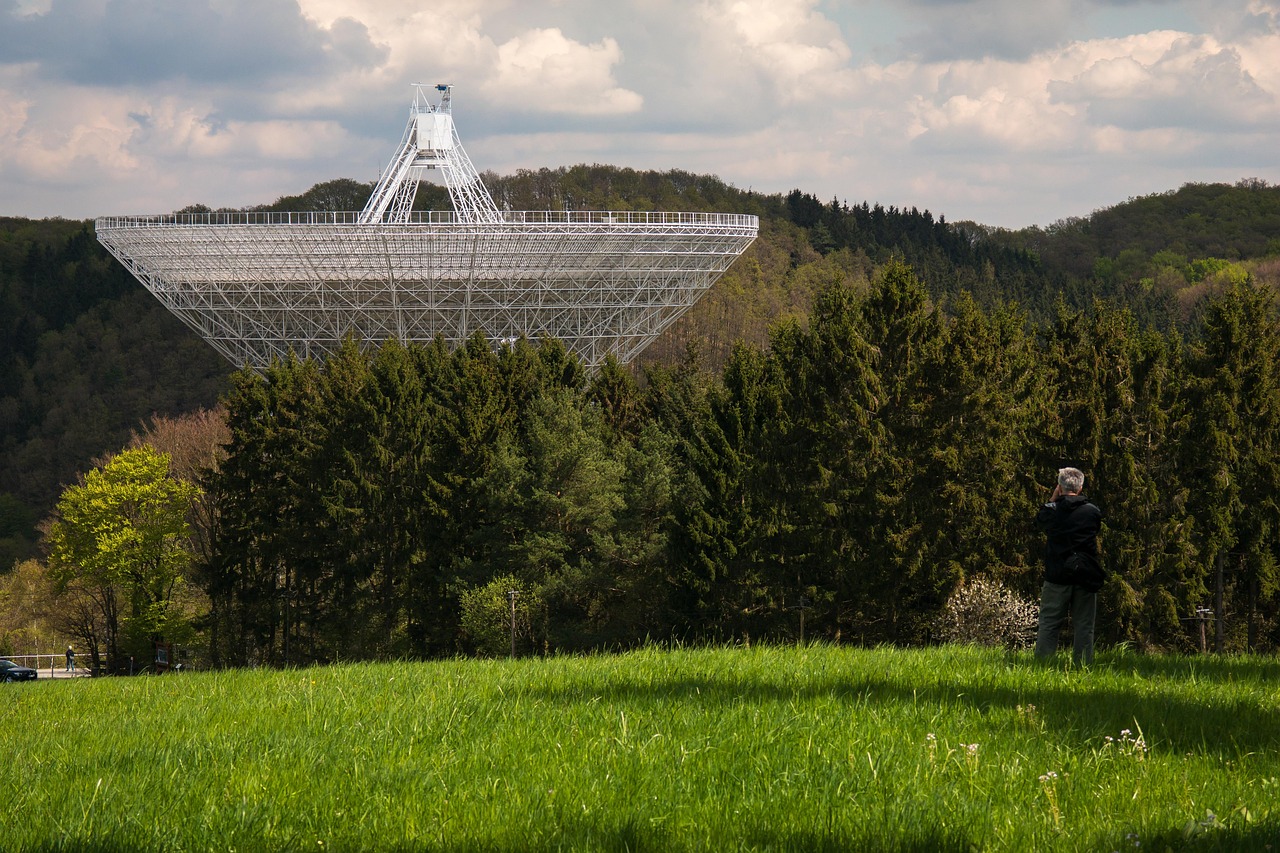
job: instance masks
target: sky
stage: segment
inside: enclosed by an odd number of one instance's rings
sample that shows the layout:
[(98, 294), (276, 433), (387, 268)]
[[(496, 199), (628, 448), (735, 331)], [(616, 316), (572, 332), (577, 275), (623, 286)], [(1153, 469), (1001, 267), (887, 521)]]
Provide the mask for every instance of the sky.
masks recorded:
[(1280, 0), (235, 0), (0, 0), (0, 215), (69, 218), (169, 212), (194, 203), (230, 208), (267, 203), (337, 177), (374, 182), (401, 139), (416, 83), (450, 83), (455, 123), (475, 167), (500, 173), (586, 163), (713, 174), (739, 188), (771, 193), (798, 188), (823, 200), (914, 207), (948, 218), (1011, 228), (1049, 224), (1192, 182), (1230, 182), (1253, 177), (1280, 184)]

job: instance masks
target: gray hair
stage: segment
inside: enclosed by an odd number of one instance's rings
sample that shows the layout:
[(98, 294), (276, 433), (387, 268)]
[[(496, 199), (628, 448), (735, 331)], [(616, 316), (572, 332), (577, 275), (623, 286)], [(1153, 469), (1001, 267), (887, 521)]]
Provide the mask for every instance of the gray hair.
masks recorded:
[(1076, 468), (1067, 467), (1058, 470), (1058, 484), (1062, 492), (1068, 494), (1077, 494), (1082, 491), (1085, 478), (1083, 472)]

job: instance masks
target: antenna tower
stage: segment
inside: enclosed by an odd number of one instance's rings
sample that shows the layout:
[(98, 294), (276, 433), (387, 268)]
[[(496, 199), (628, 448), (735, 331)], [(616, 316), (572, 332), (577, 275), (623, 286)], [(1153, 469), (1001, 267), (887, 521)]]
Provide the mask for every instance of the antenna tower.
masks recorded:
[[(383, 173), (359, 218), (360, 224), (409, 222), (419, 182), (425, 179), (428, 171), (439, 169), (449, 193), (458, 220), (467, 223), (499, 223), (502, 217), (462, 145), (451, 114), (451, 85), (439, 83), (433, 87), (414, 83), (415, 96), (407, 126), (397, 152)], [(428, 89), (434, 89), (439, 95), (439, 101), (433, 104)]]

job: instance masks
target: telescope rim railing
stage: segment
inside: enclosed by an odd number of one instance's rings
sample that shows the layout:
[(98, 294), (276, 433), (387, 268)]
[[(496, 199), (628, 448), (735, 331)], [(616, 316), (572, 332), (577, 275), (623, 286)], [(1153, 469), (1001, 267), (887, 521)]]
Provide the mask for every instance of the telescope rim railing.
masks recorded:
[(125, 228), (229, 226), (353, 226), (371, 230), (429, 226), (446, 226), (471, 229), (495, 230), (507, 227), (566, 226), (687, 226), (758, 228), (760, 217), (750, 214), (691, 212), (615, 211), (505, 211), (501, 221), (494, 223), (474, 222), (462, 219), (450, 211), (417, 211), (404, 223), (383, 222), (361, 223), (359, 211), (270, 212), (256, 211), (216, 212), (98, 217), (95, 221), (95, 229)]

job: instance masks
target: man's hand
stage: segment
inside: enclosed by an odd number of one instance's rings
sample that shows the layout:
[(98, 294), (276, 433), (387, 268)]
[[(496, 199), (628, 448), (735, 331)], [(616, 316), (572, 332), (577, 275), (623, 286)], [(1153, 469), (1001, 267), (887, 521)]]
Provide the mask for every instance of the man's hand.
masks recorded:
[(1062, 495), (1061, 489), (1060, 485), (1057, 484), (1056, 483), (1050, 498), (1050, 502), (1056, 502)]

